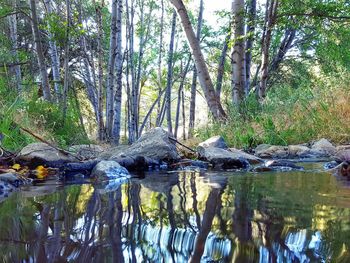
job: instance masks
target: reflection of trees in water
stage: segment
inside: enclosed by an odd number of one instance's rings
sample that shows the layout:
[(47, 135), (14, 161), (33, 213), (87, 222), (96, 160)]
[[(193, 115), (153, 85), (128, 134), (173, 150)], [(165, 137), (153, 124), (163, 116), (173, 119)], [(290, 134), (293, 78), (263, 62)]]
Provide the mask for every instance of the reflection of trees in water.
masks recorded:
[[(35, 261), (56, 262), (69, 258), (81, 262), (100, 261), (123, 262), (138, 262), (141, 257), (144, 261), (157, 262), (161, 261), (170, 262), (209, 260), (226, 262), (230, 257), (235, 262), (279, 261), (292, 262), (304, 258), (316, 261), (331, 255), (335, 257), (339, 255), (346, 263), (350, 256), (346, 249), (349, 244), (350, 228), (347, 224), (328, 221), (324, 230), (319, 232), (321, 241), (315, 241), (315, 232), (310, 229), (315, 216), (312, 200), (305, 200), (307, 207), (294, 210), (287, 206), (275, 206), (285, 202), (293, 207), (301, 204), (296, 195), (288, 196), (273, 188), (281, 182), (274, 178), (269, 180), (258, 180), (251, 176), (231, 176), (228, 182), (222, 175), (216, 182), (216, 177), (211, 177), (210, 182), (217, 187), (209, 187), (197, 173), (171, 174), (166, 180), (159, 180), (156, 188), (148, 188), (153, 183), (142, 180), (124, 185), (111, 192), (105, 193), (95, 190), (88, 195), (83, 190), (84, 186), (74, 186), (68, 187), (54, 194), (36, 198), (21, 199), (20, 195), (15, 195), (0, 205), (0, 252), (3, 256), (3, 261), (17, 262), (23, 259)], [(348, 223), (349, 209), (332, 207), (333, 213), (342, 216), (341, 220)], [(311, 196), (317, 195), (308, 189)]]

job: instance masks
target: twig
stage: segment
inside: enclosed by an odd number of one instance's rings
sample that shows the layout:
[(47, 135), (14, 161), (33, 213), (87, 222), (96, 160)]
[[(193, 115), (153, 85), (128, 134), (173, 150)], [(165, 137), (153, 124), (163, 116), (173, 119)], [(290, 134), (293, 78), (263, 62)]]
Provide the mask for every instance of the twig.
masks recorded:
[(78, 156), (62, 149), (45, 140), (39, 136), (35, 134), (29, 130), (25, 128), (19, 126), (20, 129), (29, 134), (38, 140), (46, 144), (60, 152), (65, 155), (70, 155), (78, 159), (79, 160), (81, 160), (82, 159)]
[(192, 152), (197, 153), (197, 151), (192, 149), (185, 145), (181, 143), (177, 140), (171, 137), (167, 137), (170, 138), (168, 139), (180, 145), (188, 150)]

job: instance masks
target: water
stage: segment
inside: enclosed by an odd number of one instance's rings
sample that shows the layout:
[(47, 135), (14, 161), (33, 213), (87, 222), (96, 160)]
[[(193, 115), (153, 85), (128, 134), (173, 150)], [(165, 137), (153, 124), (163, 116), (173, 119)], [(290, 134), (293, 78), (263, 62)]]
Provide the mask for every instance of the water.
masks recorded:
[(185, 171), (159, 174), (155, 173), (146, 174), (145, 179), (132, 179), (121, 184), (97, 185), (83, 180), (78, 184), (58, 183), (52, 180), (38, 186), (29, 187), (0, 203), (0, 262), (189, 262), (350, 262), (350, 187), (344, 182), (327, 173), (317, 171), (321, 164), (306, 164), (308, 171), (304, 172), (263, 173), (213, 172), (195, 172)]

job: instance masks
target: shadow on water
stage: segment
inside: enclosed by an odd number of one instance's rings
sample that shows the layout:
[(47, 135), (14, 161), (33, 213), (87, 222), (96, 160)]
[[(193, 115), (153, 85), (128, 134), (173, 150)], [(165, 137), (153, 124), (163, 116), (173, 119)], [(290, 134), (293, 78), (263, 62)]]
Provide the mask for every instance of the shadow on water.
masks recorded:
[[(219, 173), (200, 173), (187, 171), (161, 174), (151, 173), (142, 178), (110, 186), (88, 184), (59, 186), (55, 184), (38, 187), (31, 187), (15, 194), (0, 204), (0, 262), (206, 262), (350, 262), (349, 248), (350, 244), (350, 188), (341, 186), (330, 174), (311, 172), (296, 172), (259, 174)], [(38, 192), (38, 188), (46, 191)]]

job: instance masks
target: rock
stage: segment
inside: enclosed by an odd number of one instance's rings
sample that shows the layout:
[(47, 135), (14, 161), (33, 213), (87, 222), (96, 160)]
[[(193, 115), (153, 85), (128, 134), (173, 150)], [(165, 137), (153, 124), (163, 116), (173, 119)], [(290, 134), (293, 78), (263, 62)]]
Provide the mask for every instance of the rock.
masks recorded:
[(100, 161), (94, 168), (91, 173), (91, 177), (95, 177), (99, 179), (104, 178), (115, 178), (128, 177), (130, 176), (128, 170), (120, 165), (120, 164), (114, 161)]
[(77, 162), (77, 159), (71, 155), (67, 155), (57, 150), (46, 144), (42, 143), (32, 143), (23, 148), (18, 155), (16, 159), (20, 162), (23, 162), (30, 166), (34, 168), (38, 166), (43, 164), (47, 165), (51, 167), (60, 167), (69, 162)]
[(18, 186), (29, 184), (33, 181), (30, 179), (24, 178), (18, 174), (14, 173), (3, 173), (5, 174), (0, 174), (0, 201), (1, 201), (6, 198), (12, 193), (18, 190)]
[(336, 147), (336, 152), (340, 152), (346, 150), (350, 150), (350, 145), (341, 145)]
[(310, 153), (315, 156), (322, 157), (328, 157), (334, 155), (336, 152), (336, 148), (327, 140), (323, 138), (322, 139), (314, 143), (311, 148), (311, 152)]
[(211, 163), (212, 164), (214, 168), (229, 169), (245, 169), (249, 166), (249, 162), (245, 159), (231, 151), (219, 148), (213, 147), (206, 148), (199, 146), (197, 150), (200, 156), (200, 158)]
[(289, 145), (288, 148), (288, 157), (291, 158), (302, 158), (311, 157), (310, 153), (311, 151), (312, 150), (308, 147), (304, 145)]
[(247, 160), (250, 164), (257, 164), (265, 162), (260, 158), (250, 154), (244, 152), (240, 150), (234, 148), (230, 148), (229, 151), (233, 153), (238, 157), (236, 158), (243, 158)]
[(345, 177), (347, 177), (347, 179), (350, 179), (350, 163), (349, 161), (345, 161), (341, 163), (340, 168), (340, 174)]
[(251, 170), (253, 172), (260, 172), (279, 171), (283, 171), (300, 170), (304, 170), (304, 168), (300, 166), (299, 166), (292, 162), (287, 160), (270, 160), (272, 161), (268, 161), (263, 165), (256, 167)]
[(262, 145), (258, 145), (255, 149), (255, 153), (258, 157), (263, 158), (279, 158), (277, 159), (284, 158), (288, 158), (289, 152), (289, 151), (288, 147), (284, 146), (279, 146), (263, 144)]
[(151, 130), (144, 134), (133, 144), (130, 147), (124, 148), (111, 149), (112, 155), (108, 158), (111, 160), (117, 160), (122, 157), (129, 157), (142, 156), (147, 159), (148, 158), (159, 162), (163, 161), (168, 162), (173, 162), (179, 160), (180, 158), (175, 145), (169, 138), (171, 135), (160, 127), (158, 127)]
[(214, 147), (224, 149), (228, 149), (228, 147), (223, 137), (219, 136), (216, 136), (212, 137), (203, 142), (202, 142), (197, 146), (206, 148), (210, 147)]
[(336, 153), (335, 158), (337, 161), (341, 162), (345, 161), (349, 161), (350, 163), (350, 149), (343, 149), (345, 150), (341, 150)]
[(90, 159), (94, 159), (98, 157), (104, 150), (101, 146), (92, 144), (88, 144), (90, 145), (76, 145), (72, 146), (69, 148), (69, 152), (71, 152), (85, 160)]

